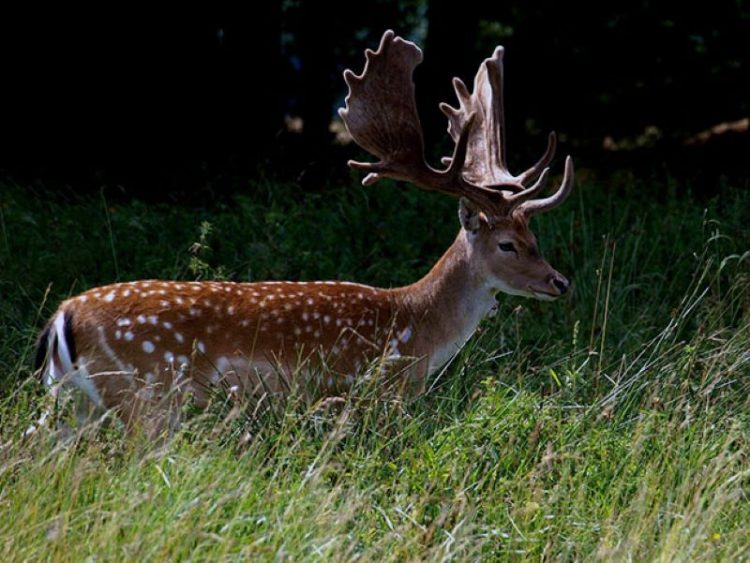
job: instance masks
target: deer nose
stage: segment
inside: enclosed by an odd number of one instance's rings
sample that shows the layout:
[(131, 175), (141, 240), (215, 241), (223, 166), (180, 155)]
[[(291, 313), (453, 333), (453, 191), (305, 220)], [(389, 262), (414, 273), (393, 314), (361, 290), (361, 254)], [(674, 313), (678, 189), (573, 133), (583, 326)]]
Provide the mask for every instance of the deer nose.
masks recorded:
[(560, 295), (562, 295), (566, 293), (569, 287), (569, 282), (565, 278), (561, 277), (556, 277), (552, 279), (552, 283), (557, 290), (558, 290)]

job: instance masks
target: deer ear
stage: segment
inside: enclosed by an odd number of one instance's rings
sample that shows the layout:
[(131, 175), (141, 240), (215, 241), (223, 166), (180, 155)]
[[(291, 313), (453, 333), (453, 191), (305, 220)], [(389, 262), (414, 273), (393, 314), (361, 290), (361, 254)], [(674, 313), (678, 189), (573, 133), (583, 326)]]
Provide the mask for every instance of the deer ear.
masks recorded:
[(464, 229), (473, 234), (475, 234), (486, 220), (484, 215), (475, 204), (466, 198), (461, 197), (459, 201), (459, 219), (461, 224)]

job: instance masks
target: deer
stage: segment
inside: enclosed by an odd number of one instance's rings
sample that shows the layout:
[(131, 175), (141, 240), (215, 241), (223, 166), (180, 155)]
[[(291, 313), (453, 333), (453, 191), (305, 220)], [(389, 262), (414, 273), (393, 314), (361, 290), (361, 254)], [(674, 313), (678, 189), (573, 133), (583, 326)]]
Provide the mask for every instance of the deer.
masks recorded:
[(63, 389), (75, 394), (86, 412), (116, 412), (115, 418), (130, 429), (149, 416), (160, 420), (159, 429), (179, 423), (167, 409), (175, 405), (164, 398), (191, 393), (198, 408), (207, 406), (212, 390), (222, 385), (246, 397), (284, 397), (294, 385), (314, 383), (315, 393), (324, 398), (351, 388), (368, 364), (380, 358), (408, 361), (399, 372), (399, 390), (405, 394), (422, 395), (428, 377), (455, 357), (495, 305), (499, 292), (551, 302), (567, 292), (571, 284), (544, 259), (529, 225), (531, 217), (559, 206), (571, 192), (574, 176), (572, 160), (566, 157), (562, 181), (552, 194), (542, 198), (557, 145), (555, 132), (549, 134), (545, 152), (535, 164), (518, 175), (511, 174), (506, 163), (503, 91), (503, 47), (498, 46), (476, 73), (472, 93), (458, 77), (453, 79), (458, 107), (440, 103), (454, 147), (451, 157), (442, 158), (443, 169), (434, 168), (425, 159), (425, 144), (416, 106), (413, 73), (423, 56), (419, 46), (386, 30), (376, 51), (366, 49), (363, 72), (344, 71), (348, 93), (339, 114), (354, 142), (377, 159), (373, 162), (348, 161), (350, 168), (366, 173), (362, 183), (366, 187), (383, 178), (406, 182), (418, 188), (458, 198), (459, 231), (453, 243), (423, 278), (405, 287), (379, 288), (347, 281), (273, 281), (257, 282), (141, 280), (96, 287), (62, 302), (39, 337), (35, 369), (55, 397)]

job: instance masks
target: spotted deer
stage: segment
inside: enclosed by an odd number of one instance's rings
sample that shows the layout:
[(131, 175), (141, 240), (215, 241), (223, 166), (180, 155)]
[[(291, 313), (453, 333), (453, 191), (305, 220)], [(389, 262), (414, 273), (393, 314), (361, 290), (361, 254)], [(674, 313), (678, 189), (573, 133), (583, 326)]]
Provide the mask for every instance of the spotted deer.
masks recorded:
[(206, 405), (212, 388), (221, 385), (253, 397), (285, 395), (292, 386), (312, 384), (319, 396), (341, 393), (379, 359), (409, 359), (397, 377), (404, 392), (421, 393), (427, 377), (457, 354), (495, 304), (498, 292), (551, 301), (568, 291), (569, 282), (542, 258), (528, 219), (563, 203), (573, 184), (573, 162), (567, 157), (561, 184), (551, 196), (535, 198), (544, 189), (556, 147), (555, 134), (549, 134), (547, 149), (539, 161), (521, 174), (511, 175), (505, 160), (503, 97), (503, 47), (480, 65), (471, 94), (461, 79), (453, 79), (459, 107), (441, 104), (455, 146), (451, 157), (443, 159), (444, 169), (435, 169), (425, 161), (423, 136), (414, 98), (413, 71), (423, 58), (419, 47), (387, 30), (376, 51), (367, 50), (364, 71), (358, 76), (349, 69), (343, 74), (349, 91), (340, 115), (355, 143), (378, 159), (375, 163), (349, 161), (349, 167), (366, 172), (364, 186), (386, 177), (407, 182), (422, 189), (459, 197), (460, 230), (453, 244), (422, 279), (405, 287), (384, 289), (343, 281), (237, 283), (212, 281), (135, 281), (94, 288), (63, 302), (40, 337), (36, 363), (44, 383), (54, 391), (71, 389), (97, 410), (113, 409), (128, 428), (148, 413), (162, 413), (165, 395), (190, 390), (199, 406)]

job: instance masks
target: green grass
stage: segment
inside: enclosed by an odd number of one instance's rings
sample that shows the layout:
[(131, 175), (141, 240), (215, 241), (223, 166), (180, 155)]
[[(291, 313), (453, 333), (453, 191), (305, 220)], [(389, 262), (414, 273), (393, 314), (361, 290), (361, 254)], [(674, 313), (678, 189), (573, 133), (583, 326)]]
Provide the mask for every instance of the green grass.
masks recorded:
[(567, 205), (534, 221), (546, 258), (575, 282), (572, 298), (551, 304), (501, 296), (498, 316), (488, 320), (448, 369), (434, 378), (427, 395), (406, 404), (363, 391), (334, 413), (290, 403), (276, 415), (254, 420), (217, 404), (205, 414), (196, 414), (164, 449), (156, 450), (107, 428), (85, 433), (71, 443), (53, 443), (45, 430), (26, 440), (22, 432), (49, 400), (31, 376), (31, 355), (36, 332), (61, 298), (95, 284), (146, 277), (256, 279), (349, 279), (386, 286), (408, 283), (425, 272), (458, 230), (454, 201), (385, 185), (366, 191), (351, 184), (311, 195), (292, 185), (257, 182), (245, 194), (208, 207), (114, 203), (104, 194), (83, 198), (0, 186), (0, 519), (0, 560), (227, 559), (466, 559), (734, 560), (750, 558), (750, 192), (728, 188), (712, 201), (698, 202), (675, 186), (655, 186), (626, 177), (605, 186), (583, 178)]

